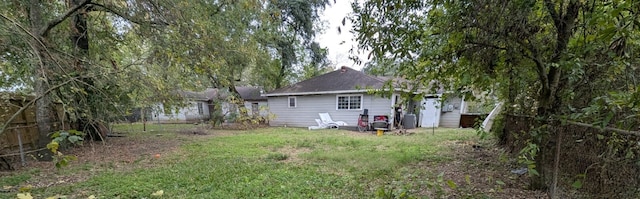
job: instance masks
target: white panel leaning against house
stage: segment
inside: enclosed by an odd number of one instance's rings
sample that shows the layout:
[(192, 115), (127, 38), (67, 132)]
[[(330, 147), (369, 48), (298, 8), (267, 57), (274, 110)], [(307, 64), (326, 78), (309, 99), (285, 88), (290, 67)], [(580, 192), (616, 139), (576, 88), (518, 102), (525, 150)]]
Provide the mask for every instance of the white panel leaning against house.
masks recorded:
[(482, 126), (481, 128), (486, 132), (490, 132), (495, 119), (497, 116), (502, 110), (503, 103), (499, 102), (501, 103), (497, 103), (495, 107), (490, 113), (484, 121), (483, 120)]

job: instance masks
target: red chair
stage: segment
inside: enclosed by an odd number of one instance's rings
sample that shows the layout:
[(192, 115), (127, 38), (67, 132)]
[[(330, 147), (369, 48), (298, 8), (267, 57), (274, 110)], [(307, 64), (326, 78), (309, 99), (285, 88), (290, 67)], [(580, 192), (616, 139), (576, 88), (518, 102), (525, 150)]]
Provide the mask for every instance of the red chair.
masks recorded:
[(358, 119), (358, 123), (357, 125), (359, 132), (361, 132), (368, 131), (370, 128), (368, 120), (368, 115), (360, 114)]

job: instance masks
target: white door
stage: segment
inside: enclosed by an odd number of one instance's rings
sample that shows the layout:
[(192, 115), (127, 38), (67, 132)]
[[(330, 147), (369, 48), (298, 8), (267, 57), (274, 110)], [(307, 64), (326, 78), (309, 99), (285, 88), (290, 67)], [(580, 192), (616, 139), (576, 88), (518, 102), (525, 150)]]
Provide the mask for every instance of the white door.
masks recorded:
[(438, 127), (439, 125), (439, 121), (441, 112), (439, 106), (440, 108), (440, 100), (437, 98), (425, 98), (422, 102), (422, 108), (420, 112), (421, 127), (425, 128), (430, 127)]

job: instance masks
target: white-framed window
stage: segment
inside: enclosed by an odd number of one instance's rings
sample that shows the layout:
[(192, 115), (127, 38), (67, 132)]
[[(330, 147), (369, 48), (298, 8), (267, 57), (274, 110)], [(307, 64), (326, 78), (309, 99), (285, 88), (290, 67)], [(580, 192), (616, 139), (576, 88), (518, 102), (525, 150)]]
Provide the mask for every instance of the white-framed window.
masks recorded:
[(198, 102), (197, 104), (198, 112), (199, 115), (204, 115), (204, 104), (202, 102)]
[(297, 101), (296, 97), (288, 97), (288, 106), (289, 108), (293, 108), (297, 107)]
[(336, 106), (337, 104), (337, 110), (361, 110), (363, 101), (362, 98), (364, 97), (361, 95), (337, 95)]
[(251, 106), (252, 110), (252, 114), (255, 116), (258, 116), (259, 114), (259, 103), (252, 103)]

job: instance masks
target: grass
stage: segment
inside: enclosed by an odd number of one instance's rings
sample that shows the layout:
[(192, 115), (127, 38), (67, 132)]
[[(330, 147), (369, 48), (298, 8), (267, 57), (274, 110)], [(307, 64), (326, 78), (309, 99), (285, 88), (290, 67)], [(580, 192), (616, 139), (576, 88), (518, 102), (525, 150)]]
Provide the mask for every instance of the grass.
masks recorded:
[[(140, 123), (126, 123), (116, 124), (112, 125), (112, 131), (116, 133), (122, 133), (140, 135), (151, 135), (159, 133), (172, 133), (179, 130), (188, 129), (201, 128), (205, 128), (205, 124), (162, 124), (151, 122), (147, 122), (146, 124)], [(146, 131), (142, 131), (146, 129)]]
[(5, 186), (15, 186), (19, 185), (24, 182), (32, 178), (30, 177), (40, 172), (36, 169), (25, 172), (19, 173), (15, 175), (4, 177), (0, 178), (0, 185)]
[[(153, 167), (134, 169), (127, 171), (108, 169), (102, 171), (85, 182), (32, 190), (33, 195), (44, 197), (56, 195), (66, 195), (72, 198), (85, 198), (92, 195), (102, 198), (154, 198), (150, 194), (163, 189), (163, 198), (373, 198), (378, 190), (404, 190), (410, 194), (418, 194), (416, 187), (432, 183), (437, 175), (424, 170), (412, 169), (418, 163), (435, 164), (450, 160), (445, 142), (475, 139), (475, 133), (469, 130), (449, 129), (438, 129), (433, 136), (430, 132), (419, 132), (411, 136), (385, 136), (379, 137), (369, 134), (359, 134), (338, 130), (327, 130), (309, 131), (305, 129), (287, 128), (266, 128), (225, 136), (211, 136), (185, 144), (175, 154), (157, 160)], [(27, 180), (32, 173), (24, 173), (0, 180), (2, 184), (16, 185)], [(164, 132), (157, 125), (154, 132)], [(194, 125), (184, 125), (176, 128), (192, 127)], [(419, 175), (423, 181), (415, 180)], [(115, 129), (126, 128), (118, 125)]]

